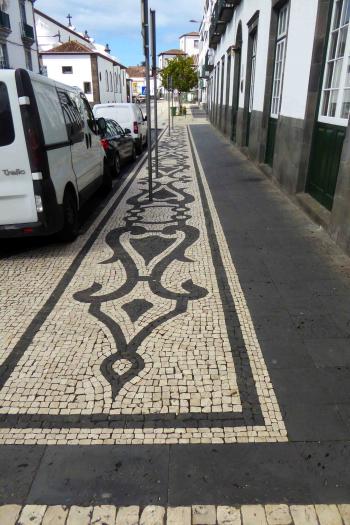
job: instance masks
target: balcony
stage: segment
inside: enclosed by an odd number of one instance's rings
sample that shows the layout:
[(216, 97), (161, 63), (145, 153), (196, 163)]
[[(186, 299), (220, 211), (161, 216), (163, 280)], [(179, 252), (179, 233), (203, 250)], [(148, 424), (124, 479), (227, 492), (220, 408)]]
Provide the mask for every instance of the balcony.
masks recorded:
[(211, 55), (208, 50), (205, 59), (205, 64), (204, 66), (205, 70), (209, 72), (210, 73), (214, 68), (214, 56)]
[(206, 79), (210, 76), (209, 75), (208, 71), (205, 65), (201, 66), (200, 66), (198, 70), (198, 75), (200, 79)]
[(0, 70), (3, 69), (10, 69), (10, 66), (7, 58), (2, 56), (0, 56)]
[(0, 10), (0, 34), (5, 35), (9, 34), (11, 31), (10, 19), (8, 14), (3, 11)]
[(26, 23), (22, 23), (22, 41), (23, 41), (25, 45), (29, 45), (31, 46), (34, 42), (35, 40), (34, 31), (33, 27), (29, 25)]
[(209, 44), (211, 48), (215, 49), (220, 41), (223, 34), (225, 33), (227, 25), (232, 19), (235, 8), (240, 4), (241, 0), (217, 0), (213, 11), (209, 33)]
[(218, 0), (218, 14), (220, 21), (224, 22), (224, 24), (226, 24), (230, 22), (233, 16), (234, 10), (239, 4), (241, 0)]

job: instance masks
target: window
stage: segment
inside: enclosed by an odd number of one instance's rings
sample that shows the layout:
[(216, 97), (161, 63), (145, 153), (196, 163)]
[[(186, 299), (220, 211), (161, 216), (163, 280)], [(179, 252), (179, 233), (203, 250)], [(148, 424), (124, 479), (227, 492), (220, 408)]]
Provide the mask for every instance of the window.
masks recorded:
[(119, 91), (117, 89), (117, 77), (116, 73), (114, 73), (114, 77), (115, 87), (115, 92)]
[(71, 66), (62, 66), (62, 74), (73, 74), (73, 67)]
[(15, 135), (13, 122), (11, 109), (9, 99), (8, 93), (6, 85), (2, 82), (0, 82), (0, 147), (9, 145), (14, 141)]
[(255, 32), (252, 39), (253, 40), (252, 45), (251, 69), (250, 91), (249, 98), (249, 112), (252, 112), (253, 108), (254, 96), (255, 78), (256, 64), (257, 42), (257, 36), (258, 34), (256, 30)]
[(6, 44), (0, 44), (0, 69), (8, 69), (9, 67), (8, 55), (7, 50)]
[(326, 64), (323, 81), (319, 120), (322, 121), (342, 125), (347, 125), (350, 112), (350, 45), (349, 30), (350, 8), (350, 0), (336, 0), (334, 3), (328, 44)]
[(91, 88), (91, 83), (89, 82), (84, 82), (83, 85), (84, 93), (86, 94), (90, 94), (92, 93)]
[(33, 69), (32, 63), (32, 59), (31, 50), (29, 49), (25, 49), (25, 55), (26, 69), (30, 70), (31, 72)]
[(62, 108), (63, 114), (66, 124), (68, 134), (69, 138), (77, 142), (83, 140), (84, 137), (82, 132), (83, 130), (83, 123), (79, 98), (73, 93), (58, 89), (57, 91), (60, 103)]
[(106, 84), (106, 90), (108, 93), (109, 89), (109, 82), (108, 73), (106, 70), (105, 74)]
[(112, 74), (111, 72), (109, 73), (110, 79), (110, 91), (113, 92), (113, 83)]
[(124, 135), (125, 133), (121, 126), (117, 123), (115, 123), (115, 125), (117, 129), (119, 135)]
[(93, 133), (97, 134), (98, 132), (97, 126), (90, 106), (87, 100), (83, 97), (82, 96), (83, 107), (85, 115), (88, 125), (90, 129)]
[(194, 48), (197, 49), (199, 48), (199, 40), (194, 40)]
[(20, 0), (19, 2), (20, 14), (22, 23), (25, 24), (27, 23), (26, 11), (25, 6), (25, 2), (24, 0)]
[(278, 20), (277, 41), (275, 55), (275, 63), (272, 94), (271, 113), (271, 117), (278, 118), (281, 109), (284, 73), (286, 56), (287, 40), (289, 17), (289, 3), (286, 3), (281, 9), (279, 13)]

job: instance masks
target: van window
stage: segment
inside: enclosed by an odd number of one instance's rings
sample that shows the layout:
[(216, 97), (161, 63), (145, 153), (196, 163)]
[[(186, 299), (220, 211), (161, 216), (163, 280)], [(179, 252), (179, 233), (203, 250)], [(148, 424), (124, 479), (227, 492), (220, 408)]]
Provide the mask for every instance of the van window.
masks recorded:
[(96, 122), (93, 113), (89, 104), (85, 97), (81, 96), (81, 99), (83, 103), (83, 108), (85, 113), (85, 117), (87, 122), (90, 129), (93, 133), (98, 134), (98, 130)]
[(73, 93), (67, 92), (57, 88), (57, 91), (66, 124), (69, 139), (75, 140), (83, 140), (83, 121), (82, 117), (81, 112), (78, 106), (79, 100), (75, 97)]
[(8, 93), (6, 85), (2, 82), (0, 82), (0, 146), (6, 146), (10, 144), (14, 141), (15, 135), (13, 122), (12, 115)]

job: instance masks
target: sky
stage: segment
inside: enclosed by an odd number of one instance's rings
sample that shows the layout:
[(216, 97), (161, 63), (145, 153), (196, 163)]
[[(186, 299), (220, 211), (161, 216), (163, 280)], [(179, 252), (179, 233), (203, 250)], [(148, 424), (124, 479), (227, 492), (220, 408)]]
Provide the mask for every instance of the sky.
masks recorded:
[[(88, 31), (89, 35), (99, 43), (104, 44), (108, 43), (114, 56), (118, 57), (121, 63), (127, 66), (140, 64), (143, 59), (143, 51), (140, 30), (140, 0), (36, 0), (35, 7), (48, 15), (64, 24), (68, 24), (67, 15), (72, 15), (72, 24), (81, 32)], [(149, 0), (149, 7), (156, 10), (157, 15), (157, 53), (168, 49), (179, 48), (179, 36), (185, 33), (198, 30), (199, 24), (188, 22), (192, 19), (200, 22), (203, 12), (204, 0)]]

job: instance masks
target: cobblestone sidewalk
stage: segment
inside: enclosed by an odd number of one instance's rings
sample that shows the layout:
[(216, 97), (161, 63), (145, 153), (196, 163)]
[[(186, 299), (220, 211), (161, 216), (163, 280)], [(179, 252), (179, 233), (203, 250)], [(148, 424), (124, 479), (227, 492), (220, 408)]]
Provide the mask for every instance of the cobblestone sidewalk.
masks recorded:
[(215, 506), (173, 507), (150, 506), (143, 508), (137, 506), (123, 507), (104, 506), (88, 507), (37, 506), (30, 505), (23, 507), (12, 505), (0, 507), (0, 525), (348, 525), (350, 521), (350, 505), (311, 505), (307, 506), (295, 505), (291, 506), (283, 505), (246, 505), (241, 507)]

